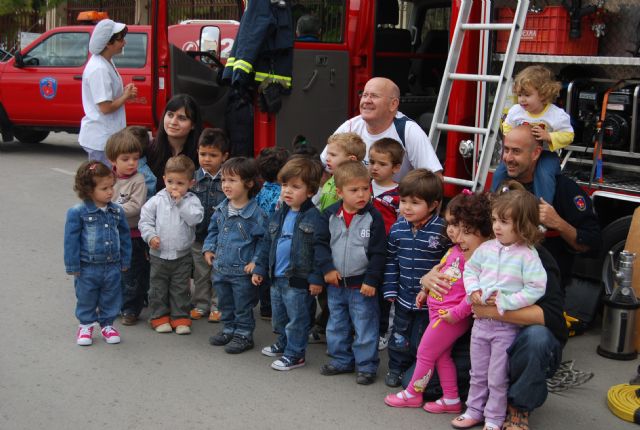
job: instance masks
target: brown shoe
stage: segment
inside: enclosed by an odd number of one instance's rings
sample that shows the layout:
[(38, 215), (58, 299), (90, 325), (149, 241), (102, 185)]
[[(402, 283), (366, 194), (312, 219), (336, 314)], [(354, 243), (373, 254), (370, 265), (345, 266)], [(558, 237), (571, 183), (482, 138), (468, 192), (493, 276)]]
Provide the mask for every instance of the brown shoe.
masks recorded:
[(136, 316), (132, 314), (124, 314), (126, 315), (122, 315), (121, 321), (122, 325), (127, 326), (131, 326), (136, 324), (138, 320), (137, 316)]
[(510, 405), (509, 404), (507, 416), (503, 425), (502, 430), (528, 430), (530, 429), (528, 421), (529, 416), (529, 412), (521, 410)]

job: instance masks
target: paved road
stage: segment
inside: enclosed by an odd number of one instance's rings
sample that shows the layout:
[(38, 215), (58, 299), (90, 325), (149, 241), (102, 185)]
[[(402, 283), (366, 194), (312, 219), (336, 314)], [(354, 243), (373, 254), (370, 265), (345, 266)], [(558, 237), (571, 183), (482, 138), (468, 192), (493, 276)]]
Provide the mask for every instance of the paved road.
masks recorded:
[[(270, 359), (262, 356), (257, 349), (234, 357), (207, 344), (207, 338), (217, 327), (204, 321), (195, 322), (192, 336), (156, 335), (145, 323), (122, 329), (123, 343), (109, 346), (99, 339), (90, 348), (75, 346), (74, 296), (71, 278), (63, 272), (62, 241), (65, 210), (77, 201), (72, 188), (73, 172), (85, 157), (73, 135), (55, 134), (42, 144), (0, 143), (0, 303), (4, 308), (0, 316), (0, 429), (183, 429), (187, 428), (262, 429), (448, 429), (450, 417), (429, 415), (421, 410), (397, 410), (385, 406), (381, 399), (390, 391), (380, 379), (370, 387), (357, 386), (352, 375), (325, 377), (318, 374), (319, 367), (325, 362), (324, 345), (310, 345), (307, 366), (287, 373), (269, 369)], [(594, 353), (599, 338), (597, 332), (570, 341), (564, 359), (577, 359), (576, 368), (597, 372), (588, 384), (560, 395), (551, 395), (545, 405), (533, 415), (531, 422), (534, 429), (615, 429), (636, 428), (612, 416), (606, 407), (606, 391), (610, 385), (624, 382), (634, 375), (637, 362), (619, 362), (603, 359)], [(268, 323), (258, 320), (256, 348), (274, 341)], [(382, 355), (381, 376), (386, 369), (386, 355)]]

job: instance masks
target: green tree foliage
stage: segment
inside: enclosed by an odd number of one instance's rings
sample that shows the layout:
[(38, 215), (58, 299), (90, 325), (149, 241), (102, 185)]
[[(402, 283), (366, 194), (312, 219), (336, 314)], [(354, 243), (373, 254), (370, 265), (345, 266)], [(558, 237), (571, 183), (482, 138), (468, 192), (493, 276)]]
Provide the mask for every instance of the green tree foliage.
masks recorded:
[(5, 15), (21, 11), (31, 10), (44, 12), (48, 8), (52, 8), (66, 0), (0, 0), (0, 15)]

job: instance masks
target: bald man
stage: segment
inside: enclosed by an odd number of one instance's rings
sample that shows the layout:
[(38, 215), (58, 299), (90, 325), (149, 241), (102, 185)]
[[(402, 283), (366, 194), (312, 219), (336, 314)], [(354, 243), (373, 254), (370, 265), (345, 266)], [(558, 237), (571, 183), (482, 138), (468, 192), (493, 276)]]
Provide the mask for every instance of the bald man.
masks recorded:
[[(588, 252), (593, 253), (598, 251), (601, 245), (601, 231), (590, 197), (571, 179), (561, 174), (556, 177), (556, 188), (554, 197), (552, 202), (547, 202), (539, 196), (540, 201), (539, 206), (541, 223), (548, 229), (543, 245), (549, 250), (559, 265), (562, 277), (562, 282), (565, 286), (570, 282), (575, 254)], [(522, 125), (512, 129), (504, 138), (502, 159), (506, 167), (509, 178), (522, 183), (526, 189), (535, 194), (534, 189), (534, 173), (543, 148), (533, 135), (530, 125)], [(492, 183), (491, 191), (495, 191), (499, 188), (500, 184)]]
[[(428, 137), (418, 124), (398, 111), (400, 91), (394, 82), (386, 78), (375, 77), (369, 80), (365, 86), (359, 105), (360, 114), (342, 124), (334, 133), (354, 132), (361, 136), (367, 146), (367, 154), (364, 161), (368, 163), (368, 151), (373, 142), (386, 137), (394, 139), (402, 143), (405, 150), (405, 154), (401, 170), (393, 177), (397, 183), (411, 168), (425, 168), (441, 174), (442, 168)], [(321, 156), (323, 161), (325, 160), (326, 152), (326, 147)]]

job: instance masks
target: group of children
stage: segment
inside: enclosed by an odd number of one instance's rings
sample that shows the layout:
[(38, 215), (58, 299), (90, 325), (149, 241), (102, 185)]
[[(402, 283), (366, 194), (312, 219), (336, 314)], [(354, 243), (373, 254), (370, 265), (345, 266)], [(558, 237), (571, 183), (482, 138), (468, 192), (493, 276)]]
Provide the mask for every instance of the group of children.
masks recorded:
[[(444, 397), (423, 407), (430, 413), (460, 413), (462, 409), (451, 352), (453, 343), (473, 325), (471, 347), (471, 386), (466, 412), (453, 420), (453, 428), (469, 428), (484, 421), (486, 429), (499, 429), (506, 414), (507, 348), (519, 329), (515, 324), (471, 318), (472, 305), (496, 305), (499, 312), (530, 306), (545, 293), (546, 275), (534, 247), (540, 240), (537, 200), (518, 185), (506, 186), (500, 195), (465, 192), (451, 200), (442, 219), (443, 183), (439, 176), (425, 169), (413, 169), (397, 185), (392, 177), (400, 168), (404, 154), (402, 144), (389, 138), (375, 142), (369, 149), (369, 167), (363, 165), (367, 145), (354, 133), (335, 134), (328, 139), (326, 172), (315, 155), (302, 153), (286, 158), (277, 150), (268, 163), (229, 155), (229, 141), (221, 130), (205, 129), (198, 144), (199, 169), (183, 154), (169, 159), (163, 175), (166, 188), (149, 198), (138, 162), (145, 150), (129, 129), (111, 136), (105, 150), (114, 170), (97, 161), (84, 162), (78, 170), (74, 188), (83, 202), (68, 210), (65, 231), (65, 271), (75, 276), (79, 345), (91, 345), (94, 324), (98, 322), (106, 343), (118, 343), (121, 337), (112, 324), (120, 313), (124, 325), (136, 323), (146, 297), (144, 260), (148, 249), (150, 265), (148, 299), (151, 327), (158, 333), (190, 334), (191, 321), (209, 314), (209, 321), (222, 323), (222, 329), (210, 338), (211, 345), (224, 346), (226, 353), (237, 354), (253, 348), (254, 315), (261, 285), (269, 285), (270, 307), (275, 341), (261, 350), (264, 355), (275, 358), (270, 367), (287, 371), (305, 365), (308, 338), (316, 314), (315, 297), (326, 293), (326, 340), (330, 361), (320, 368), (323, 376), (356, 372), (356, 382), (365, 386), (374, 382), (379, 364), (379, 336), (387, 331), (391, 302), (395, 309), (389, 346), (389, 369), (384, 383), (395, 388), (415, 361), (415, 370), (407, 389), (387, 396), (384, 403), (394, 407), (421, 407), (423, 390), (437, 369)], [(439, 295), (424, 282), (433, 272), (446, 273), (451, 290)], [(268, 195), (257, 198), (261, 187), (261, 164), (278, 173), (267, 178)]]

